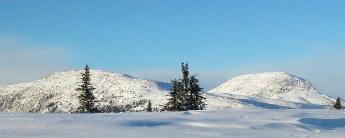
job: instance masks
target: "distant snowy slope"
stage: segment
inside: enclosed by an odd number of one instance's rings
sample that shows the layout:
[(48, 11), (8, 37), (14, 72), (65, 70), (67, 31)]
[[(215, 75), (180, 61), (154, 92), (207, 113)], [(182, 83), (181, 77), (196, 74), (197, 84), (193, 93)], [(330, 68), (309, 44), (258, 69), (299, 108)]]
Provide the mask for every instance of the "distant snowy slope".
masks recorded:
[[(310, 83), (298, 77), (285, 73), (262, 73), (260, 74), (251, 74), (237, 77), (222, 85), (210, 91), (203, 94), (206, 98), (207, 110), (232, 109), (293, 109), (297, 108), (310, 109), (327, 108), (334, 100), (318, 93), (311, 85)], [(80, 93), (75, 90), (80, 83), (81, 71), (70, 71), (66, 72), (56, 73), (44, 79), (27, 83), (5, 86), (0, 86), (0, 111), (7, 112), (75, 112), (79, 105), (77, 97)], [(132, 111), (144, 111), (147, 107), (147, 102), (151, 101), (154, 109), (160, 110), (167, 101), (169, 92), (171, 88), (171, 83), (139, 79), (123, 74), (111, 73), (98, 70), (91, 70), (91, 78), (93, 86), (96, 88), (94, 92), (97, 102), (96, 107), (105, 112)]]
[(322, 109), (329, 108), (329, 105), (318, 105), (314, 104), (300, 103), (282, 100), (278, 100), (266, 98), (258, 97), (251, 97), (247, 96), (235, 95), (227, 93), (207, 93), (203, 95), (207, 98), (207, 109), (210, 110), (232, 109)]
[(282, 72), (264, 72), (266, 73), (251, 74), (239, 76), (234, 78), (210, 91), (208, 92), (215, 94), (225, 93), (250, 97), (257, 97), (271, 99), (286, 101), (290, 102), (312, 104), (325, 105), (329, 105), (332, 103), (333, 99), (321, 94), (313, 87), (312, 87), (311, 83), (301, 78), (294, 75)]
[[(80, 82), (81, 75), (79, 74), (83, 71), (72, 71), (68, 72), (55, 73), (51, 76), (44, 79), (32, 82), (0, 87), (0, 99), (1, 103), (0, 108), (1, 111), (19, 112), (75, 112), (79, 104), (77, 97), (80, 93), (75, 90)], [(146, 109), (148, 99), (152, 101), (153, 108), (158, 107), (166, 102), (168, 92), (171, 87), (169, 83), (138, 79), (127, 75), (105, 72), (97, 70), (91, 70), (91, 78), (93, 86), (96, 88), (94, 92), (99, 108), (110, 111), (119, 110), (112, 108), (120, 106), (130, 111), (140, 111)]]

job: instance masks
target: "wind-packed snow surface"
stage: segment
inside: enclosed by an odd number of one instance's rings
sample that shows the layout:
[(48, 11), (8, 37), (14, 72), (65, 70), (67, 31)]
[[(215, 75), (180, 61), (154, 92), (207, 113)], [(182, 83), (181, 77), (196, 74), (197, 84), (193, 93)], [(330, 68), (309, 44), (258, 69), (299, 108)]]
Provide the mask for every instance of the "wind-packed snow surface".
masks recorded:
[[(207, 110), (222, 109), (290, 109), (301, 108), (305, 109), (326, 108), (335, 100), (320, 94), (312, 87), (310, 83), (303, 79), (286, 73), (262, 73), (260, 74), (252, 74), (237, 77), (203, 95), (207, 98)], [(79, 105), (77, 97), (80, 93), (75, 90), (81, 82), (81, 71), (70, 71), (66, 72), (56, 73), (44, 79), (32, 82), (6, 86), (0, 86), (0, 111), (7, 112), (75, 112)], [(154, 110), (160, 110), (167, 101), (169, 92), (171, 87), (170, 83), (140, 79), (132, 77), (128, 75), (106, 72), (98, 70), (91, 70), (91, 78), (93, 86), (96, 88), (94, 92), (97, 102), (97, 108), (104, 112), (145, 111), (148, 101), (151, 101)]]
[(58, 137), (69, 138), (81, 137), (94, 138), (112, 137), (129, 138), (213, 138), (217, 137), (222, 138), (241, 137), (250, 138), (289, 138), (293, 137), (300, 138), (304, 137), (319, 138), (343, 138), (345, 134), (345, 124), (344, 111), (334, 111), (326, 109), (318, 110), (307, 110), (299, 109), (297, 110), (245, 110), (213, 111), (201, 111), (181, 112), (133, 113), (87, 114), (42, 114), (20, 113), (0, 113), (0, 137), (5, 138), (37, 138), (41, 137), (48, 138)]

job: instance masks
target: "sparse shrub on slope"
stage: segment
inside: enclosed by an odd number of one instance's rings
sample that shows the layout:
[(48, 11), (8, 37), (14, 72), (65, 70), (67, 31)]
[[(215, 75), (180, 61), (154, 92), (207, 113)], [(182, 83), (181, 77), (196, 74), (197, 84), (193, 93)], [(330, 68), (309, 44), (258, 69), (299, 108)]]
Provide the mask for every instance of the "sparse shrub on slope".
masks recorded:
[(335, 109), (340, 110), (343, 108), (341, 103), (341, 99), (339, 96), (336, 100), (336, 102), (333, 106)]

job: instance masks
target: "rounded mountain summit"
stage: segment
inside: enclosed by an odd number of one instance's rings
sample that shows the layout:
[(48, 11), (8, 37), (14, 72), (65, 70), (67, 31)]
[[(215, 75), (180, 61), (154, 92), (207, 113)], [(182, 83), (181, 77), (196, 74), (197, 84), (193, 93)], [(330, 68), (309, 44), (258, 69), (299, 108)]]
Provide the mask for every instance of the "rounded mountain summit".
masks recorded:
[(304, 79), (300, 77), (284, 72), (263, 72), (265, 73), (250, 74), (239, 76), (232, 79), (209, 91), (209, 93), (219, 94), (221, 93), (237, 95), (249, 97), (264, 98), (291, 102), (300, 103), (310, 104), (325, 105), (329, 105), (332, 103), (333, 99), (320, 93), (313, 87), (311, 83)]

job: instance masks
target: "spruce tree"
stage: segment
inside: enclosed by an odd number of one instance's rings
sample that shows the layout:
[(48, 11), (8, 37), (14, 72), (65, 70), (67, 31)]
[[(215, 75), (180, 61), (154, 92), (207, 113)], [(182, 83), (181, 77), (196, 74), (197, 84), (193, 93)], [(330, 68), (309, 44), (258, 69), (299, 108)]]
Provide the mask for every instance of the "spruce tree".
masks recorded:
[(80, 87), (75, 90), (80, 92), (80, 94), (78, 97), (80, 105), (78, 109), (78, 112), (81, 113), (93, 113), (97, 111), (95, 107), (95, 97), (93, 94), (94, 87), (92, 87), (90, 76), (90, 69), (88, 65), (86, 65), (82, 74), (81, 72), (82, 78), (81, 77), (82, 82), (81, 85), (78, 86)]
[(179, 99), (181, 104), (181, 109), (182, 107), (181, 111), (187, 111), (189, 108), (188, 100), (189, 98), (189, 88), (190, 90), (189, 83), (190, 79), (189, 78), (189, 68), (188, 63), (184, 64), (182, 61), (181, 69), (182, 75), (181, 84), (182, 82), (182, 87), (180, 93)]
[(152, 112), (152, 106), (151, 101), (148, 101), (147, 113), (148, 112)]
[(178, 111), (197, 110), (202, 110), (204, 109), (206, 104), (205, 105), (204, 100), (207, 99), (203, 97), (201, 93), (202, 89), (198, 84), (199, 80), (198, 79), (197, 80), (195, 75), (190, 77), (189, 74), (189, 69), (188, 64), (186, 64), (182, 63), (181, 67), (182, 77), (181, 79), (177, 80), (176, 79), (172, 81), (173, 86), (171, 91), (169, 94), (171, 98), (170, 98), (168, 103), (166, 104), (165, 109), (169, 111)]
[(206, 104), (205, 105), (204, 101), (206, 98), (202, 96), (201, 91), (202, 93), (203, 88), (200, 87), (198, 83), (199, 83), (199, 81), (196, 77), (196, 75), (194, 75), (190, 77), (190, 92), (188, 101), (189, 103), (189, 110), (202, 110), (204, 109)]
[(170, 92), (169, 91), (169, 96), (172, 98), (168, 99), (170, 101), (166, 104), (165, 108), (166, 110), (171, 111), (179, 111), (178, 95), (179, 91), (179, 86), (180, 88), (179, 83), (180, 85), (179, 81), (175, 79), (176, 80), (172, 80), (171, 82), (173, 86)]
[(340, 110), (343, 108), (341, 104), (341, 99), (339, 96), (336, 100), (336, 102), (333, 106), (335, 109)]
[(181, 80), (178, 80), (176, 85), (177, 93), (177, 105), (176, 107), (177, 111), (186, 111), (189, 109), (186, 107), (187, 103), (187, 99), (183, 84)]

